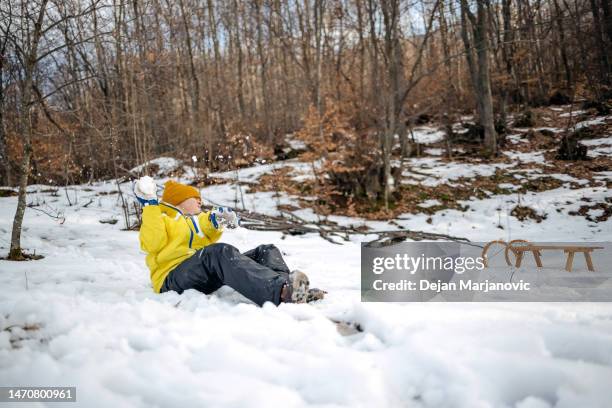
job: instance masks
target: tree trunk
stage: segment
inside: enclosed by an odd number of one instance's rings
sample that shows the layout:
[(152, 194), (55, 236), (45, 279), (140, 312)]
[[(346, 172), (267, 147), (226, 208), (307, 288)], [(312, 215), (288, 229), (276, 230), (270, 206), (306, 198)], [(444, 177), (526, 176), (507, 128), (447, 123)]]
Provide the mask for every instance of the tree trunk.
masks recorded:
[[(488, 18), (485, 0), (477, 0), (477, 15), (475, 16), (470, 10), (466, 0), (461, 0), (461, 28), (463, 41), (466, 49), (466, 55), (473, 87), (476, 95), (479, 123), (484, 130), (485, 155), (492, 156), (496, 155), (497, 134), (494, 125), (493, 103), (490, 83), (488, 25)], [(468, 22), (472, 27), (468, 32)]]
[(217, 32), (217, 23), (214, 9), (212, 1), (208, 0), (207, 2), (209, 22), (213, 42), (214, 64), (216, 96), (217, 106), (219, 134), (222, 138), (226, 133), (226, 123), (224, 101), (227, 93), (225, 87), (225, 81), (221, 81), (221, 73), (219, 65), (221, 59), (221, 55), (219, 47), (219, 42)]
[(612, 11), (610, 7), (609, 0), (601, 0), (601, 2), (604, 18), (604, 23), (605, 29), (608, 39), (608, 48), (612, 48)]
[(235, 49), (237, 54), (237, 97), (240, 114), (242, 119), (246, 119), (246, 113), (245, 102), (243, 94), (244, 82), (244, 75), (242, 46), (240, 30), (240, 17), (237, 0), (233, 0), (233, 4), (234, 22), (235, 23), (234, 32)]
[(385, 107), (386, 114), (382, 145), (384, 169), (384, 201), (385, 209), (389, 209), (390, 194), (394, 184), (391, 174), (391, 156), (394, 138), (396, 131), (398, 119), (396, 115), (398, 111), (397, 106), (399, 99), (401, 53), (399, 51), (398, 27), (399, 13), (399, 7), (398, 0), (383, 0), (381, 4), (384, 26), (384, 46), (386, 57), (388, 79), (385, 95), (386, 106)]
[(3, 164), (2, 172), (0, 175), (0, 182), (4, 185), (10, 186), (12, 182), (10, 160), (9, 161), (8, 152), (6, 146), (6, 136), (4, 118), (4, 107), (5, 103), (4, 88), (4, 65), (6, 46), (5, 42), (3, 49), (2, 55), (0, 55), (0, 160)]
[(562, 19), (563, 17), (562, 13), (558, 4), (558, 0), (553, 0), (553, 5), (554, 3), (556, 17), (555, 19), (559, 32), (559, 44), (561, 55), (562, 62), (564, 67), (566, 80), (566, 85), (568, 89), (572, 87), (572, 76), (571, 69), (569, 65), (567, 54), (567, 47), (563, 25)]
[(597, 0), (590, 0), (593, 17), (595, 38), (600, 58), (600, 71), (601, 69), (602, 82), (608, 84), (610, 83), (610, 78), (609, 76), (611, 71), (608, 53), (608, 48), (603, 37), (603, 30), (599, 10), (599, 6)]
[(487, 154), (493, 157), (496, 153), (497, 134), (494, 125), (494, 120), (493, 103), (490, 80), (489, 57), (488, 24), (488, 18), (484, 0), (479, 0), (477, 13), (479, 22), (478, 33), (477, 51), (479, 68), (479, 77), (478, 75), (480, 94), (478, 97), (482, 99), (481, 125), (484, 129), (484, 139), (485, 147), (488, 151)]
[(265, 137), (268, 142), (272, 142), (273, 138), (271, 122), (271, 112), (268, 81), (268, 60), (263, 41), (263, 30), (262, 13), (260, 0), (255, 0), (253, 4), (255, 6), (257, 31), (256, 40), (257, 44), (257, 48), (260, 64), (261, 91), (264, 114), (264, 126), (266, 133)]
[(42, 35), (42, 26), (46, 10), (46, 5), (48, 0), (42, 0), (32, 36), (24, 60), (24, 78), (21, 89), (22, 95), (20, 107), (20, 124), (23, 140), (23, 157), (20, 169), (18, 200), (17, 208), (14, 218), (12, 230), (10, 250), (8, 258), (12, 260), (18, 260), (23, 259), (23, 255), (21, 247), (21, 234), (22, 226), (26, 205), (26, 195), (28, 180), (30, 172), (30, 164), (32, 152), (31, 136), (32, 130), (31, 124), (32, 92), (34, 75), (38, 61), (38, 47), (40, 39)]

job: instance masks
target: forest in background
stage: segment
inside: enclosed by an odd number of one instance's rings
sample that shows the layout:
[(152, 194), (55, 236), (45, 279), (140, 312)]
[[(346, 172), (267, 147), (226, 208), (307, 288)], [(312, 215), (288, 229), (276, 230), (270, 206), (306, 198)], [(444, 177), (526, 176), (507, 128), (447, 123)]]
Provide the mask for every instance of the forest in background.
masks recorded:
[(578, 97), (605, 111), (611, 77), (612, 23), (609, 0), (227, 0), (65, 0), (3, 1), (0, 7), (0, 131), (1, 181), (4, 186), (34, 182), (59, 185), (125, 175), (125, 169), (162, 155), (186, 159), (208, 172), (252, 164), (257, 159), (273, 158), (289, 133), (299, 136), (319, 157), (330, 157), (343, 183), (365, 178), (374, 180), (375, 199), (392, 201), (394, 175), (399, 169), (393, 166), (395, 139), (400, 139), (399, 157), (409, 157), (415, 150), (409, 136), (412, 125), (433, 119), (447, 128), (449, 144), (453, 141), (452, 124), (466, 114), (475, 114), (476, 125), (469, 134), (482, 157), (493, 157), (502, 141), (509, 114), (520, 114), (535, 106), (570, 103)]

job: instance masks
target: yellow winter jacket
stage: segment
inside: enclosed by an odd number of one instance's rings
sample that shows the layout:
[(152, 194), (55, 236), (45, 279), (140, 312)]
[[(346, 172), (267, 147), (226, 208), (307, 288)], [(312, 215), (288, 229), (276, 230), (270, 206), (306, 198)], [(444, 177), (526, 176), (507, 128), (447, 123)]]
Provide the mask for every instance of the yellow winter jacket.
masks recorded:
[(159, 205), (150, 205), (143, 207), (142, 220), (139, 236), (141, 249), (147, 253), (146, 263), (150, 270), (150, 275), (153, 286), (155, 292), (159, 293), (162, 285), (168, 273), (183, 261), (192, 255), (198, 250), (219, 240), (223, 231), (215, 229), (209, 219), (209, 212), (193, 216), (184, 215), (179, 209), (162, 201)]

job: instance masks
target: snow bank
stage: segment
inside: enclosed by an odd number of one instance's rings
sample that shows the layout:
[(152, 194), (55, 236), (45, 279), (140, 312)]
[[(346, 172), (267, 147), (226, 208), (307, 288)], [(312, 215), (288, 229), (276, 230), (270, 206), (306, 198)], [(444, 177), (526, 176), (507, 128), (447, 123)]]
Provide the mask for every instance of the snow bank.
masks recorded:
[[(412, 134), (416, 143), (424, 144), (428, 144), (435, 143), (441, 141), (445, 139), (446, 135), (445, 131), (437, 129), (438, 128), (427, 126), (420, 126), (416, 127), (412, 130)], [(412, 137), (410, 134), (407, 136)]]
[[(412, 158), (408, 159), (408, 170), (403, 172), (402, 176), (410, 178), (401, 181), (405, 184), (420, 184), (428, 186), (434, 186), (447, 183), (462, 178), (473, 178), (479, 176), (490, 176), (494, 174), (497, 169), (508, 169), (514, 166), (513, 164), (501, 163), (488, 164), (484, 163), (469, 164), (457, 162), (446, 162), (437, 158), (425, 157), (423, 158)], [(418, 169), (419, 174), (410, 171), (410, 168)], [(430, 177), (424, 176), (429, 175)]]
[(314, 178), (312, 171), (313, 164), (315, 169), (319, 169), (323, 161), (320, 160), (310, 163), (301, 162), (294, 159), (284, 161), (258, 165), (230, 171), (218, 172), (209, 173), (211, 177), (226, 179), (233, 182), (254, 183), (263, 175), (268, 174), (273, 174), (274, 171), (289, 167), (292, 169), (291, 172), (295, 179)]
[(159, 177), (170, 176), (170, 174), (180, 168), (182, 164), (182, 162), (176, 159), (168, 157), (158, 157), (160, 158), (153, 159), (130, 170), (131, 174), (141, 174), (145, 169), (145, 167), (149, 167), (153, 169), (156, 173), (151, 174)]
[[(243, 251), (262, 243), (277, 244), (291, 267), (304, 270), (313, 284), (329, 291), (327, 299), (312, 305), (255, 306), (228, 287), (208, 296), (196, 292), (153, 294), (136, 232), (121, 231), (122, 224), (100, 224), (99, 219), (122, 216), (112, 182), (78, 187), (78, 204), (69, 206), (65, 196), (42, 192), (43, 187), (33, 188), (27, 202), (40, 202), (64, 212), (66, 220), (62, 225), (32, 208), (26, 211), (22, 245), (46, 256), (40, 261), (14, 263), (0, 260), (0, 383), (6, 386), (58, 385), (77, 386), (77, 406), (96, 407), (204, 406), (375, 407), (609, 407), (612, 372), (612, 306), (606, 303), (496, 304), (386, 304), (360, 303), (360, 241), (367, 237), (355, 237), (343, 245), (334, 245), (313, 234), (283, 237), (277, 232), (229, 231), (222, 238)], [(601, 202), (610, 194), (605, 188), (560, 189), (521, 196), (521, 202), (549, 215), (542, 223), (520, 222), (507, 214), (518, 198), (513, 194), (464, 202), (471, 207), (466, 213), (453, 210), (438, 211), (427, 224), (427, 216), (408, 215), (396, 222), (405, 227), (464, 236), (477, 240), (511, 238), (611, 240), (610, 222), (596, 224), (566, 214), (580, 207), (582, 197)], [(481, 165), (457, 167), (424, 157), (433, 178), (448, 179), (459, 175), (492, 174), (497, 166)], [(0, 251), (7, 253), (16, 197), (0, 198)], [(250, 193), (245, 189), (244, 200), (256, 210), (274, 212), (278, 204), (292, 202), (290, 197), (268, 193)], [(204, 197), (228, 205), (239, 199), (234, 185), (213, 185), (202, 190)], [(364, 331), (351, 336), (342, 336), (329, 318), (358, 322)], [(259, 167), (242, 170), (240, 176), (250, 180), (263, 170)], [(336, 222), (359, 224), (365, 221), (346, 217), (329, 217)], [(311, 210), (302, 210), (299, 216), (317, 218)], [(374, 228), (390, 227), (385, 222), (370, 223)]]

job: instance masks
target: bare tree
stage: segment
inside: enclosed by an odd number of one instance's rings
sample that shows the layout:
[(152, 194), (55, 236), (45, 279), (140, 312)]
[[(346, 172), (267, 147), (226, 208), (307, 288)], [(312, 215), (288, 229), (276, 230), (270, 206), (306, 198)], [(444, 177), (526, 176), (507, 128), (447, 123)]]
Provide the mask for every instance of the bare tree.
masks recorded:
[(51, 116), (45, 105), (45, 100), (85, 78), (76, 77), (59, 84), (50, 81), (52, 88), (48, 93), (44, 94), (39, 90), (43, 88), (35, 81), (42, 61), (50, 59), (63, 49), (81, 42), (90, 40), (90, 38), (61, 42), (57, 41), (63, 23), (91, 13), (91, 9), (71, 11), (61, 2), (50, 4), (48, 0), (38, 1), (6, 1), (0, 11), (0, 29), (10, 42), (19, 63), (19, 127), (23, 148), (22, 159), (20, 165), (18, 203), (13, 223), (9, 259), (18, 260), (25, 258), (21, 248), (21, 234), (26, 205), (26, 191), (31, 170), (33, 127), (36, 106), (40, 106), (47, 119), (55, 126), (61, 128)]
[[(4, 103), (5, 105), (6, 85), (9, 81), (5, 79), (7, 74), (9, 74), (10, 67), (9, 58), (9, 36), (4, 34), (0, 40), (0, 159), (3, 164), (2, 172), (0, 175), (1, 182), (7, 185), (12, 185), (11, 167), (7, 149), (6, 137), (5, 116), (4, 117), (5, 110)], [(11, 29), (12, 21), (12, 16), (7, 16), (6, 25), (2, 29), (7, 31)]]
[(488, 0), (476, 0), (477, 11), (475, 16), (470, 9), (467, 0), (461, 0), (461, 32), (466, 52), (466, 57), (477, 102), (478, 121), (484, 130), (484, 143), (487, 150), (487, 154), (492, 156), (496, 154), (497, 134), (494, 124), (493, 104), (490, 79), (489, 60), (489, 21), (487, 9), (488, 5)]
[(2, 21), (10, 21), (13, 15), (17, 15), (16, 29), (10, 26), (2, 25), (2, 30), (5, 36), (11, 40), (21, 63), (22, 73), (20, 84), (21, 101), (20, 108), (20, 124), (23, 147), (23, 157), (20, 168), (18, 203), (13, 223), (9, 259), (18, 260), (23, 258), (21, 247), (21, 228), (24, 216), (26, 203), (26, 192), (30, 170), (30, 163), (32, 152), (32, 110), (35, 103), (33, 95), (34, 76), (39, 60), (39, 45), (44, 32), (44, 26), (48, 0), (43, 0), (38, 4), (29, 1), (16, 4), (10, 1), (4, 5), (8, 8), (2, 10), (3, 16)]
[[(68, 183), (118, 175), (118, 169), (145, 162), (157, 154), (186, 159), (205, 156), (198, 163), (212, 170), (229, 167), (228, 156), (233, 156), (233, 164), (243, 165), (259, 155), (269, 155), (287, 133), (309, 131), (314, 120), (318, 143), (325, 143), (330, 132), (338, 137), (338, 123), (355, 135), (368, 137), (367, 144), (343, 146), (345, 158), (359, 157), (360, 147), (369, 146), (368, 199), (390, 208), (403, 189), (396, 180), (413, 148), (409, 135), (415, 119), (422, 114), (442, 116), (448, 134), (461, 111), (474, 109), (484, 133), (483, 152), (492, 156), (498, 147), (494, 113), (505, 123), (506, 111), (548, 102), (554, 91), (569, 94), (575, 89), (586, 89), (595, 99), (604, 97), (609, 86), (612, 30), (609, 0), (458, 0), (232, 0), (225, 2), (206, 0), (46, 0), (23, 1), (11, 0), (0, 3), (0, 84), (0, 154), (3, 158), (2, 182), (10, 183), (11, 170), (38, 167), (25, 181)], [(42, 5), (46, 5), (33, 66), (30, 62), (36, 39), (36, 20)], [(319, 153), (324, 157), (339, 148), (335, 142)], [(23, 155), (15, 152), (16, 140), (25, 141)], [(339, 121), (330, 120), (330, 115), (339, 115)]]

